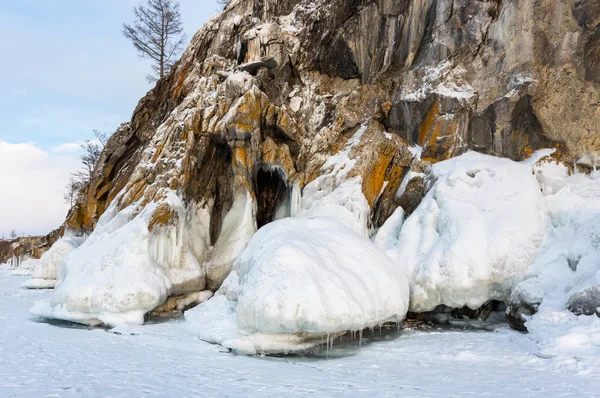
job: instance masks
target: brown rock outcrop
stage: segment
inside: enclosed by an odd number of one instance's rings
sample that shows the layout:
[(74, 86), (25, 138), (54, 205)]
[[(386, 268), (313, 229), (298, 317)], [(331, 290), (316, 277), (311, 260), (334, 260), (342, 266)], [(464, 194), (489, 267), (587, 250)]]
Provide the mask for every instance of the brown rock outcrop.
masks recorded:
[(11, 267), (17, 267), (24, 261), (28, 259), (38, 259), (63, 235), (63, 229), (59, 227), (59, 229), (52, 231), (47, 235), (43, 236), (27, 237), (22, 237), (11, 240), (0, 240), (0, 264), (8, 263)]

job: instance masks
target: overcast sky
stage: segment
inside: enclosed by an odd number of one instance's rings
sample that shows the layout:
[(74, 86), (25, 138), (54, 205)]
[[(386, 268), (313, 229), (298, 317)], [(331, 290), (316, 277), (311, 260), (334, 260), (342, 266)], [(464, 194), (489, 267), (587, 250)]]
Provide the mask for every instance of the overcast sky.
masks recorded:
[[(68, 209), (62, 199), (64, 188), (71, 172), (78, 168), (76, 144), (92, 137), (92, 129), (113, 132), (121, 122), (128, 121), (137, 102), (151, 88), (145, 81), (146, 74), (150, 72), (148, 62), (138, 58), (132, 46), (121, 34), (121, 24), (132, 20), (132, 8), (139, 0), (1, 0), (0, 8), (0, 47), (4, 60), (0, 64), (0, 237), (14, 228), (20, 234), (44, 234), (62, 223)], [(217, 0), (180, 0), (182, 17), (188, 39), (218, 10)]]

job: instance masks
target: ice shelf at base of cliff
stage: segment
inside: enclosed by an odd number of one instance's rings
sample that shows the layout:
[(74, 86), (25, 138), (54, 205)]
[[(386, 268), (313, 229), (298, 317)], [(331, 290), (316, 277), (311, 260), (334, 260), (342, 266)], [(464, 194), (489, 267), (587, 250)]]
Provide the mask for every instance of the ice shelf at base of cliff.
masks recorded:
[[(521, 315), (531, 335), (549, 355), (581, 355), (597, 352), (600, 342), (599, 298), (600, 286), (600, 221), (600, 180), (597, 175), (569, 174), (567, 168), (547, 157), (552, 151), (540, 151), (523, 163), (472, 152), (435, 165), (424, 175), (430, 188), (418, 208), (408, 218), (399, 207), (370, 240), (367, 235), (359, 179), (349, 179), (332, 185), (327, 178), (316, 179), (303, 194), (297, 216), (274, 221), (259, 230), (246, 245), (236, 245), (238, 255), (230, 256), (234, 262), (227, 278), (214, 297), (186, 313), (186, 327), (198, 337), (246, 353), (299, 351), (323, 344), (324, 336), (369, 328), (387, 322), (401, 322), (407, 311), (430, 311), (442, 304), (456, 309), (465, 306), (475, 309), (490, 300), (504, 301), (513, 309), (534, 309)], [(32, 311), (36, 315), (93, 324), (143, 323), (145, 314), (162, 304), (174, 291), (174, 287), (205, 276), (206, 270), (191, 253), (183, 225), (166, 227), (151, 238), (149, 225), (156, 203), (133, 215), (130, 210), (109, 209), (89, 238), (65, 257), (59, 270), (56, 289), (51, 299), (37, 304)], [(232, 206), (226, 235), (247, 237), (255, 227), (252, 202), (247, 197)], [(172, 192), (167, 201), (173, 210), (185, 211), (180, 199)], [(166, 259), (174, 258), (178, 267), (166, 267)]]

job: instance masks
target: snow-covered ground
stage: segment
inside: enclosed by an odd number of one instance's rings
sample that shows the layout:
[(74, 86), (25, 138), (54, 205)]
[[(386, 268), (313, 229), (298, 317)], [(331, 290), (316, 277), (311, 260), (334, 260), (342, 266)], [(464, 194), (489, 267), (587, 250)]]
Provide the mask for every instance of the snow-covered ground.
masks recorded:
[(120, 327), (111, 331), (78, 327), (68, 324), (42, 322), (28, 314), (33, 302), (48, 297), (52, 292), (20, 289), (26, 278), (10, 276), (8, 270), (0, 269), (0, 397), (172, 397), (223, 396), (227, 397), (270, 396), (399, 396), (406, 397), (419, 396), (511, 396), (515, 397), (550, 396), (595, 396), (600, 388), (600, 378), (597, 369), (588, 367), (576, 357), (562, 360), (540, 354), (528, 335), (520, 334), (503, 325), (494, 332), (449, 330), (385, 332), (380, 336), (378, 330), (364, 335), (361, 350), (356, 342), (341, 343), (336, 341), (329, 359), (325, 352), (316, 357), (259, 357), (237, 356), (227, 352), (221, 347), (203, 342), (188, 333), (183, 320), (132, 327)]

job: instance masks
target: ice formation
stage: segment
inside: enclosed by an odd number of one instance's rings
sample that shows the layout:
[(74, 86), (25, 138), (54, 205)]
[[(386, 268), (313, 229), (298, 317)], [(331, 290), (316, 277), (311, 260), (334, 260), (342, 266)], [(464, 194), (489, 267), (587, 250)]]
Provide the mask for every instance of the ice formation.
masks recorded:
[(370, 212), (370, 207), (362, 191), (361, 177), (348, 178), (350, 172), (356, 163), (356, 159), (351, 159), (350, 155), (353, 149), (358, 144), (368, 125), (362, 125), (339, 153), (329, 157), (322, 167), (324, 174), (318, 177), (307, 185), (302, 191), (300, 216), (311, 217), (323, 216), (334, 219), (363, 236), (368, 237), (369, 233), (368, 223)]
[(34, 289), (38, 288), (43, 289), (50, 288), (54, 288), (56, 281), (60, 265), (73, 250), (80, 246), (86, 237), (81, 237), (73, 236), (70, 231), (66, 231), (64, 236), (57, 241), (52, 246), (36, 263), (32, 275), (32, 279), (24, 283), (22, 287)]
[(527, 317), (526, 326), (533, 337), (548, 355), (577, 355), (600, 356), (600, 319), (595, 315), (600, 314), (600, 201), (600, 180), (597, 173), (568, 175), (566, 167), (555, 163), (544, 162), (534, 167), (548, 211), (548, 220), (546, 230), (546, 242), (531, 265), (531, 277), (517, 285), (512, 294), (510, 301), (514, 306), (525, 305), (538, 311), (535, 315)]
[(528, 275), (529, 267), (544, 236), (544, 203), (536, 178), (532, 173), (530, 164), (470, 152), (461, 156), (433, 165), (429, 176), (435, 182), (419, 207), (405, 222), (395, 242), (388, 236), (382, 244), (395, 259), (397, 265), (406, 272), (411, 282), (410, 311), (420, 312), (431, 311), (441, 304), (454, 308), (468, 307), (476, 309), (490, 299), (503, 300), (508, 297), (513, 287)]
[[(34, 315), (67, 320), (87, 324), (103, 323), (111, 325), (120, 324), (140, 324), (144, 322), (144, 315), (164, 302), (170, 294), (204, 289), (204, 271), (191, 252), (187, 234), (183, 233), (182, 224), (160, 227), (151, 232), (149, 227), (152, 216), (159, 204), (151, 203), (136, 215), (134, 205), (118, 212), (114, 205), (103, 215), (94, 231), (84, 243), (67, 257), (60, 268), (54, 293), (50, 299), (38, 303), (31, 309)], [(169, 193), (165, 201), (173, 211), (183, 212), (183, 204), (175, 194)]]
[(256, 233), (246, 249), (237, 259), (232, 272), (215, 298), (185, 315), (191, 327), (204, 339), (246, 352), (279, 350), (285, 341), (287, 351), (321, 343), (322, 335), (362, 329), (390, 322), (400, 322), (405, 316), (408, 306), (408, 283), (403, 274), (382, 251), (367, 239), (332, 219), (317, 217), (299, 217), (280, 220), (267, 225)]

